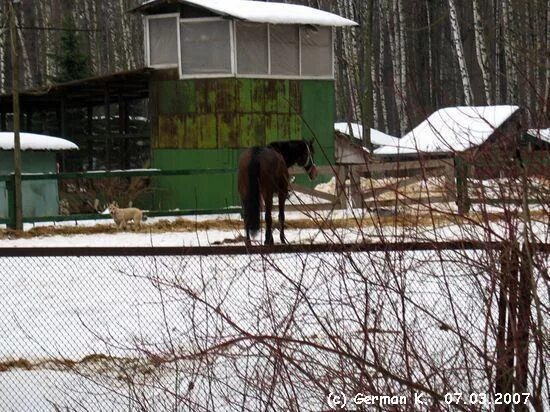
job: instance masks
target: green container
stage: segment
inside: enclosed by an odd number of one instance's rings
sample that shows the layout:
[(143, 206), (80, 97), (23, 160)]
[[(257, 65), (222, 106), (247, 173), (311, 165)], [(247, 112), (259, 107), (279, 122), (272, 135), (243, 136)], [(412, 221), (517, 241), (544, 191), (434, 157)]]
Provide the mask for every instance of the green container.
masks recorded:
[[(57, 180), (26, 180), (22, 182), (22, 192), (23, 214), (23, 218), (58, 215), (59, 213), (59, 206), (58, 187)], [(22, 173), (41, 173), (56, 172), (56, 153), (49, 151), (22, 151)], [(5, 181), (0, 181), (0, 218), (5, 219), (9, 217), (9, 204), (12, 198), (8, 193), (8, 186)], [(6, 151), (0, 150), (0, 175), (5, 175), (13, 173), (13, 151)]]

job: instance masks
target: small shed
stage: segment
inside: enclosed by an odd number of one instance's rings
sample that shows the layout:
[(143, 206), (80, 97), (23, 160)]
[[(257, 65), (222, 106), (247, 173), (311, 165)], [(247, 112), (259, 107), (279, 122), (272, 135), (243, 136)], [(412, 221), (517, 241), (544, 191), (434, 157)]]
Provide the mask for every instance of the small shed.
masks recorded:
[(510, 130), (504, 130), (511, 123), (518, 124), (519, 106), (502, 105), (498, 106), (474, 106), (452, 107), (439, 109), (400, 139), (397, 143), (384, 146), (374, 151), (377, 156), (398, 156), (413, 157), (419, 154), (430, 155), (448, 155), (468, 151), (478, 150), (491, 143), (503, 144), (510, 143), (510, 139), (516, 139), (518, 135), (518, 129)]
[[(22, 173), (57, 173), (57, 152), (68, 150), (77, 150), (78, 146), (67, 140), (49, 136), (22, 132), (20, 136), (22, 155)], [(59, 214), (58, 183), (56, 179), (50, 180), (26, 180), (22, 181), (23, 217), (54, 216)], [(14, 132), (0, 132), (0, 175), (11, 175), (14, 169), (13, 164)], [(10, 215), (10, 197), (6, 180), (0, 180), (0, 219), (8, 219)]]
[(491, 178), (518, 175), (517, 160), (518, 153), (524, 149), (525, 129), (522, 123), (522, 111), (518, 106), (510, 105), (497, 105), (495, 106), (474, 106), (452, 107), (438, 110), (400, 139), (397, 145), (386, 146), (373, 151), (376, 157), (387, 160), (406, 160), (446, 158), (453, 158), (461, 164), (473, 167), (471, 174), (478, 178)]
[[(370, 155), (370, 151), (365, 145), (363, 141), (363, 128), (361, 124), (350, 122), (338, 122), (334, 124), (335, 140), (335, 163), (345, 165), (364, 164)], [(383, 146), (390, 145), (395, 146), (398, 144), (399, 138), (387, 134), (378, 130), (371, 128), (370, 133), (371, 144), (375, 149)]]

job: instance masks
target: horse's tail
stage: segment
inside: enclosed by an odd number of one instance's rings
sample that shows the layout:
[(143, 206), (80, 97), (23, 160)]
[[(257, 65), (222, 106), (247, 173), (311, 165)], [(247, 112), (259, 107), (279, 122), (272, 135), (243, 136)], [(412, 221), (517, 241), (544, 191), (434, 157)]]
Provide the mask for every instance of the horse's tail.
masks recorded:
[(259, 183), (260, 165), (258, 157), (260, 151), (260, 147), (253, 148), (248, 168), (248, 189), (244, 203), (244, 210), (246, 226), (246, 229), (254, 235), (259, 231), (260, 227), (260, 187)]

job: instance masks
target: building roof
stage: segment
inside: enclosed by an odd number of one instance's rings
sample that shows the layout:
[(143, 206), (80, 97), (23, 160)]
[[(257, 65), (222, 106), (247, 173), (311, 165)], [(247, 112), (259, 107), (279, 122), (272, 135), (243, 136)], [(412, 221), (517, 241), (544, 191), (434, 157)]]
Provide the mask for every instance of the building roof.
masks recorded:
[[(363, 133), (363, 126), (357, 123), (339, 122), (334, 124), (334, 130), (357, 139), (362, 139)], [(399, 138), (390, 135), (382, 132), (378, 130), (371, 128), (370, 133), (371, 143), (376, 146), (397, 145), (399, 141)]]
[(209, 11), (221, 16), (225, 16), (252, 22), (278, 24), (304, 24), (326, 26), (357, 26), (356, 22), (328, 12), (305, 6), (293, 4), (258, 1), (246, 0), (149, 0), (131, 10), (145, 13), (149, 13), (159, 6), (161, 7), (169, 3), (176, 3), (198, 7)]
[(549, 143), (550, 143), (550, 128), (546, 129), (530, 129), (526, 132), (530, 135), (537, 138)]
[[(20, 134), (21, 150), (43, 150), (47, 151), (68, 150), (77, 150), (79, 149), (77, 145), (67, 140), (61, 138), (38, 134), (22, 132)], [(0, 150), (14, 150), (14, 132), (0, 132)]]
[(474, 106), (452, 107), (438, 110), (399, 140), (398, 145), (385, 146), (375, 150), (374, 154), (384, 155), (408, 154), (421, 152), (428, 153), (439, 153), (460, 152), (482, 144), (493, 134), (495, 130), (519, 110), (519, 106), (505, 105), (498, 106)]

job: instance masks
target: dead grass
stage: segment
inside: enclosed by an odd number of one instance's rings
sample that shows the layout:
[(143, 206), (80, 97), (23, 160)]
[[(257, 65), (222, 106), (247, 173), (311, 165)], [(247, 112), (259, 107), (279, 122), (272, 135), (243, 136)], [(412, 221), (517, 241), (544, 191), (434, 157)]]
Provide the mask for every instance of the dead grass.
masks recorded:
[[(374, 212), (351, 218), (331, 218), (327, 219), (316, 217), (286, 220), (285, 225), (288, 229), (316, 229), (325, 230), (344, 228), (363, 228), (376, 226), (389, 227), (439, 227), (454, 224), (482, 224), (486, 221), (499, 221), (505, 218), (504, 213), (471, 213), (466, 217), (451, 213), (418, 211), (418, 213), (401, 213), (397, 215), (381, 215)], [(131, 228), (124, 230), (128, 232), (153, 233), (180, 232), (195, 232), (211, 230), (238, 232), (242, 230), (242, 220), (222, 219), (215, 219), (200, 221), (182, 218), (171, 221), (163, 219), (153, 223), (143, 224), (141, 228), (134, 232)], [(16, 231), (8, 229), (0, 229), (0, 238), (11, 239), (40, 237), (60, 235), (64, 236), (77, 235), (110, 234), (121, 233), (114, 224), (98, 224), (94, 226), (44, 226), (36, 227), (27, 231)], [(533, 220), (548, 221), (547, 211), (540, 210), (530, 213)]]

